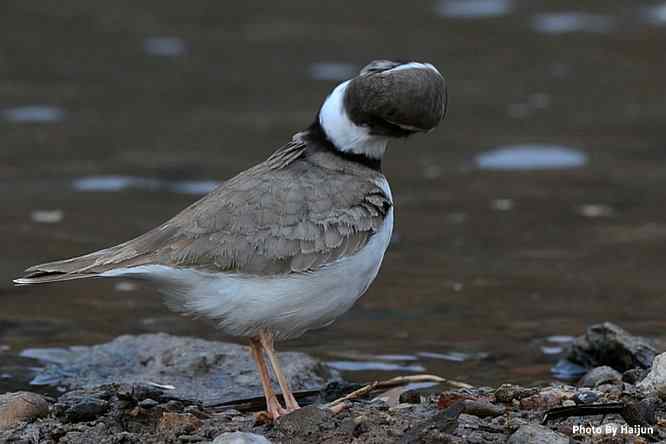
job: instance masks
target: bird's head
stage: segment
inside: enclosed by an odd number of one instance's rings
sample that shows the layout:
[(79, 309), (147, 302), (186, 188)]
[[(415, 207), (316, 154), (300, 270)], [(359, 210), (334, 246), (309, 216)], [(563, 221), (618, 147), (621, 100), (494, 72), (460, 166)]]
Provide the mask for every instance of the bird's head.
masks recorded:
[(363, 68), (358, 76), (338, 85), (327, 98), (321, 108), (318, 116), (319, 122), (327, 137), (338, 150), (378, 158), (382, 157), (389, 139), (404, 137), (420, 132), (427, 132), (436, 127), (445, 115), (447, 103), (446, 83), (443, 77), (435, 67), (428, 63), (412, 62), (404, 63), (382, 60), (372, 62)]

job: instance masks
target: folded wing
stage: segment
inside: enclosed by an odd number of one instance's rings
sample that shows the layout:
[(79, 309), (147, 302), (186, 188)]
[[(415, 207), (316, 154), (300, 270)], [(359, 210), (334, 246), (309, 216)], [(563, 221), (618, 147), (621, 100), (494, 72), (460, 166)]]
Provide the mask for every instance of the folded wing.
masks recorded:
[(390, 197), (385, 195), (377, 181), (364, 175), (344, 174), (309, 161), (303, 143), (292, 142), (279, 150), (264, 162), (236, 176), (162, 225), (128, 242), (76, 258), (37, 265), (28, 269), (25, 276), (14, 281), (19, 284), (31, 284), (92, 277), (111, 270), (154, 264), (257, 275), (269, 275), (312, 271), (358, 252), (379, 228), (391, 206)]

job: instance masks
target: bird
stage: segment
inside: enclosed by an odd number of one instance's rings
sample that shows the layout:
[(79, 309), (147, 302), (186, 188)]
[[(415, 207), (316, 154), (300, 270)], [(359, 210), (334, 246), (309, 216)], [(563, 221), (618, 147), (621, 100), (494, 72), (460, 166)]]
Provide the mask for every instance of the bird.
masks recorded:
[[(249, 341), (249, 350), (256, 363), (269, 417), (274, 420), (300, 408), (275, 353), (275, 342), (299, 337), (307, 331), (330, 325), (364, 294), (377, 275), (392, 236), (394, 217), (393, 200), (389, 184), (382, 172), (382, 161), (389, 141), (432, 131), (444, 118), (447, 108), (447, 85), (443, 76), (430, 62), (375, 60), (364, 66), (356, 76), (337, 85), (325, 99), (311, 125), (296, 134), (263, 161), (229, 179), (167, 221), (127, 242), (77, 257), (32, 266), (13, 282), (20, 286), (81, 279), (119, 277), (146, 281), (164, 295), (167, 306), (181, 313), (212, 318), (224, 333)], [(266, 355), (280, 388), (284, 404), (279, 401), (271, 381)]]

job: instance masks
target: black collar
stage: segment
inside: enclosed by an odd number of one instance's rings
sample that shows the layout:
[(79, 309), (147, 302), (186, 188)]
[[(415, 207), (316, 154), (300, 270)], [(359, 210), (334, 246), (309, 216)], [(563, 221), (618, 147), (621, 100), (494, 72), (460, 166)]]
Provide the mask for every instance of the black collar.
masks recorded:
[(381, 159), (372, 157), (362, 154), (342, 151), (337, 148), (328, 137), (319, 123), (319, 115), (307, 131), (307, 137), (313, 142), (335, 155), (346, 160), (358, 163), (376, 171), (381, 172)]

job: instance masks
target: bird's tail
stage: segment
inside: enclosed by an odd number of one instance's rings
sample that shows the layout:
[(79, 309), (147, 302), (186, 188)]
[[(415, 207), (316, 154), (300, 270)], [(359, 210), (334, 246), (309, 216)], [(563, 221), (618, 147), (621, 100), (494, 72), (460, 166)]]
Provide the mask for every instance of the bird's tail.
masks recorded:
[(136, 238), (118, 245), (73, 258), (40, 264), (28, 268), (23, 276), (13, 280), (16, 285), (28, 285), (64, 281), (94, 277), (98, 277), (109, 271), (141, 265), (151, 262), (153, 252), (151, 246), (159, 243), (171, 236), (170, 231), (162, 228), (154, 229)]

